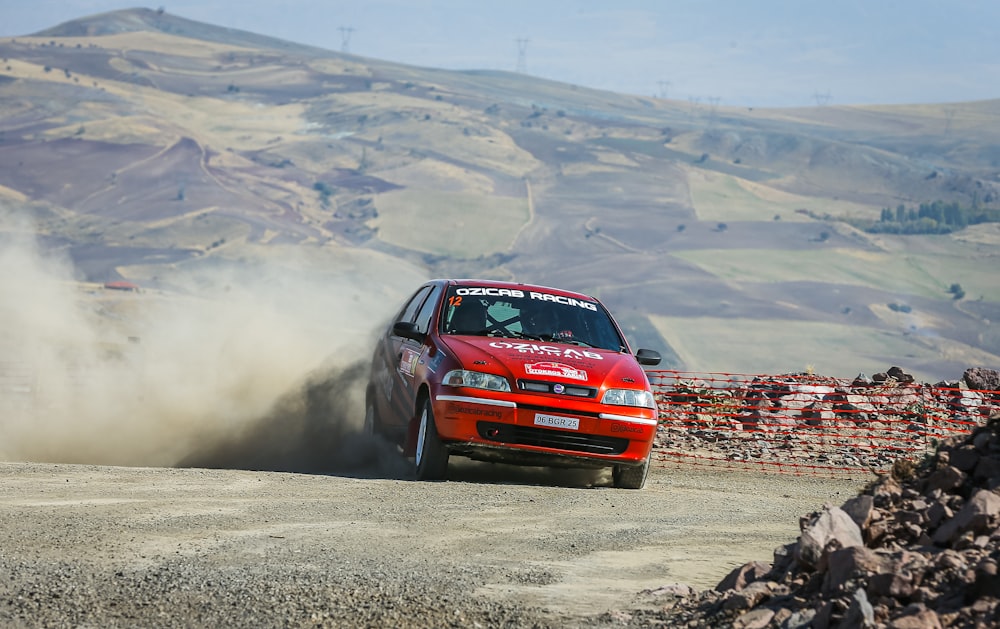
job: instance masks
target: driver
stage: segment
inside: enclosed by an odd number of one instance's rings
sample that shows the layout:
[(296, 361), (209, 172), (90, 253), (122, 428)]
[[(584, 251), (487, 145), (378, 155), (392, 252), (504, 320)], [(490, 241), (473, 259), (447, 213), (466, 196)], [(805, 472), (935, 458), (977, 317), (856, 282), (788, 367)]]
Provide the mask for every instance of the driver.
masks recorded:
[(522, 333), (533, 336), (547, 336), (552, 337), (559, 334), (559, 318), (555, 308), (551, 303), (531, 300), (522, 307), (520, 317)]

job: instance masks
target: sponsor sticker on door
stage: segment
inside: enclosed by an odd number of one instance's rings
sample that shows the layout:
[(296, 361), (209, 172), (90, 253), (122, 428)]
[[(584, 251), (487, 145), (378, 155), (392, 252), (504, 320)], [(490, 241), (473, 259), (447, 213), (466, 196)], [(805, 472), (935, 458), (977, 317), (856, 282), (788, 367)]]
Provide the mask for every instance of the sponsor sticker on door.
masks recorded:
[(579, 430), (579, 418), (558, 416), (543, 414), (535, 414), (534, 424), (540, 426), (552, 427), (573, 430)]
[(409, 348), (404, 348), (402, 351), (398, 370), (402, 373), (408, 376), (413, 376), (420, 356), (420, 353)]

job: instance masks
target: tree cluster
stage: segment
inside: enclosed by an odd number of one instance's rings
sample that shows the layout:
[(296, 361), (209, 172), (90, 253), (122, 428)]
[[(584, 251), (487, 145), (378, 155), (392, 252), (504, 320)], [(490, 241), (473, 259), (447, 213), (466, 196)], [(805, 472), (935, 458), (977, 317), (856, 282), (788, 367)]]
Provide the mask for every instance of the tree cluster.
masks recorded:
[(1000, 222), (1000, 210), (971, 207), (964, 207), (955, 201), (949, 203), (939, 200), (928, 203), (923, 203), (916, 207), (908, 207), (900, 203), (895, 209), (883, 208), (879, 221), (862, 226), (867, 231), (871, 233), (919, 234), (945, 234), (972, 225), (988, 222)]

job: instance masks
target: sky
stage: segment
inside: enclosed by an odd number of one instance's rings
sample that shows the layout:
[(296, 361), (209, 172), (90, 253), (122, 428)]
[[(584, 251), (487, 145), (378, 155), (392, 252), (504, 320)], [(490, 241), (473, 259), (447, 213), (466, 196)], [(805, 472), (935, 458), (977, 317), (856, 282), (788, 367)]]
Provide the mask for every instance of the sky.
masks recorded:
[(1000, 2), (993, 0), (585, 0), (176, 0), (146, 5), (127, 0), (0, 0), (0, 36), (22, 36), (80, 17), (126, 8), (159, 8), (185, 18), (377, 59), (435, 68), (523, 71), (530, 75), (615, 92), (732, 106), (789, 107), (822, 104), (911, 104), (958, 102), (1000, 98)]

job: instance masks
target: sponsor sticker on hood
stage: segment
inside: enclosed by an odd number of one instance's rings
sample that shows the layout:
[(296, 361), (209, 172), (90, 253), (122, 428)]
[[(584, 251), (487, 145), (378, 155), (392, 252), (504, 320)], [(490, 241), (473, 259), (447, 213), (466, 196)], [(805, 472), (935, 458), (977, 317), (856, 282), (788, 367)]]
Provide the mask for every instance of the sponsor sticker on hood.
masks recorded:
[(529, 375), (558, 377), (583, 381), (587, 381), (587, 372), (562, 363), (552, 362), (542, 362), (540, 363), (527, 363), (524, 365), (525, 373)]
[(587, 358), (597, 360), (602, 360), (603, 356), (597, 352), (572, 348), (563, 348), (551, 345), (522, 342), (494, 341), (488, 344), (491, 348), (516, 350), (518, 353), (567, 358), (573, 358), (580, 359)]

